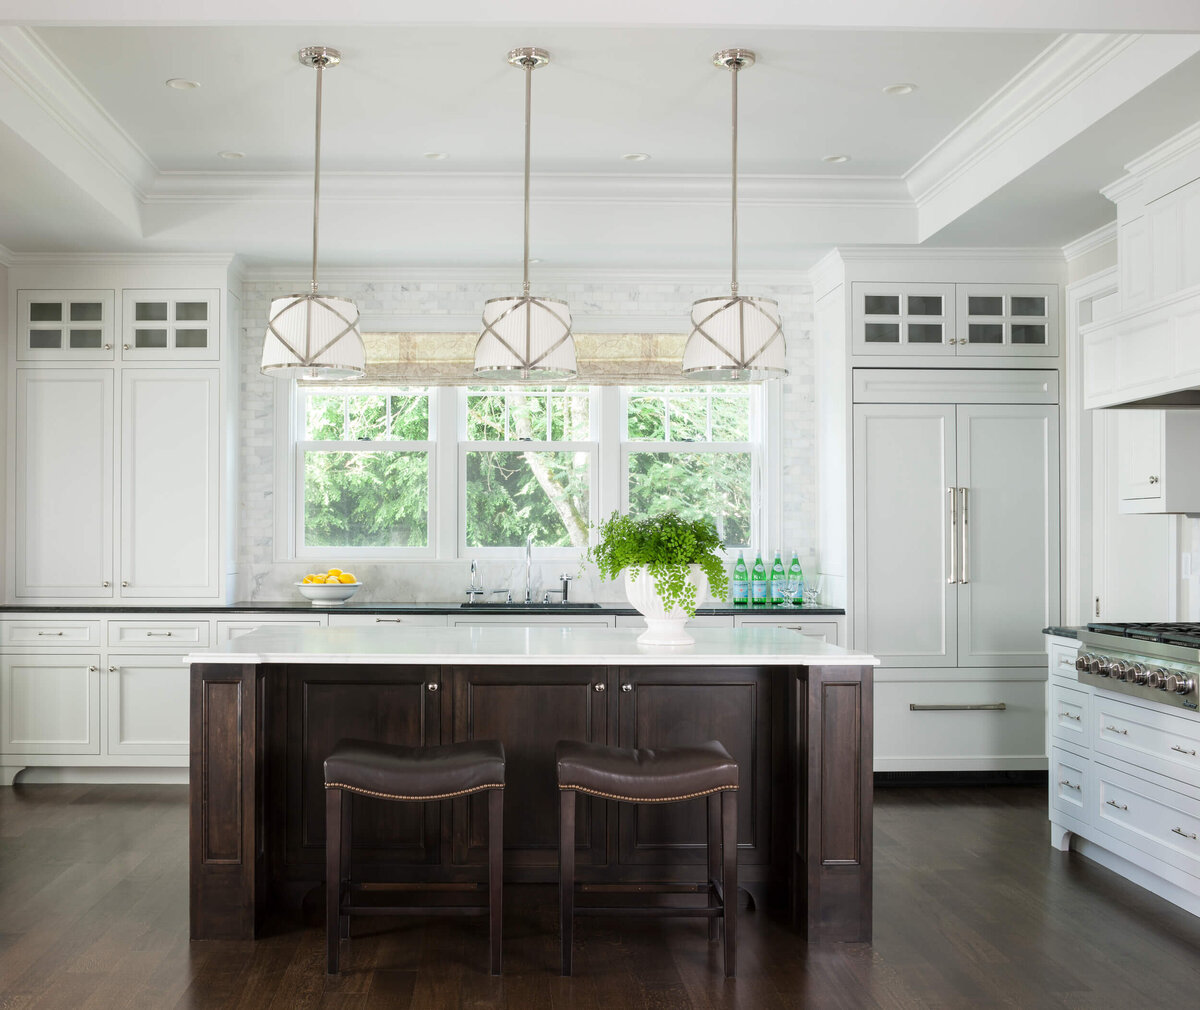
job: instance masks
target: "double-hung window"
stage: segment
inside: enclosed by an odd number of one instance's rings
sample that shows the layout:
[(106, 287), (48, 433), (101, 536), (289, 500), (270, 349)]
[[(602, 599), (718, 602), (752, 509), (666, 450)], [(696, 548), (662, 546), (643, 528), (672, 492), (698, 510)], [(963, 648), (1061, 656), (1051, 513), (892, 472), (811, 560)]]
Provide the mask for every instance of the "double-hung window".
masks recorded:
[(432, 556), (435, 483), (431, 477), (435, 433), (431, 427), (436, 390), (421, 388), (355, 386), (352, 391), (322, 387), (299, 387), (296, 394), (296, 423), (299, 436), (295, 443), (295, 554), (299, 558), (406, 557)]
[(459, 444), (459, 496), (463, 506), (459, 535), (459, 556), (487, 555), (491, 549), (523, 547), (531, 534), (535, 547), (573, 553), (586, 548), (593, 514), (598, 445), (594, 433), (593, 391), (587, 387), (524, 386), (515, 388), (471, 387), (460, 391), (462, 435)]

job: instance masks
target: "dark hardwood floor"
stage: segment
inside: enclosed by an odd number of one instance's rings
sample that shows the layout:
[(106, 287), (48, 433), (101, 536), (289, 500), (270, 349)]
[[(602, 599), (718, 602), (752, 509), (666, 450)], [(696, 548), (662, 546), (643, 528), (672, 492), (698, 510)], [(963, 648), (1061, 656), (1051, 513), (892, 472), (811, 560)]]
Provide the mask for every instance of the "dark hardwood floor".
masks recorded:
[(606, 1010), (629, 1007), (943, 1008), (1184, 1008), (1200, 1006), (1200, 922), (1077, 855), (1049, 849), (1044, 789), (1017, 787), (879, 790), (875, 798), (875, 943), (808, 947), (773, 917), (755, 910), (740, 917), (738, 979), (722, 978), (719, 944), (708, 944), (703, 920), (579, 919), (573, 979), (558, 977), (557, 896), (548, 885), (507, 888), (504, 978), (488, 977), (485, 919), (359, 921), (340, 978), (326, 979), (319, 901), (308, 922), (257, 942), (188, 943), (186, 790), (179, 787), (19, 786), (0, 790), (0, 1010), (20, 1008), (299, 1008), (582, 1007)]

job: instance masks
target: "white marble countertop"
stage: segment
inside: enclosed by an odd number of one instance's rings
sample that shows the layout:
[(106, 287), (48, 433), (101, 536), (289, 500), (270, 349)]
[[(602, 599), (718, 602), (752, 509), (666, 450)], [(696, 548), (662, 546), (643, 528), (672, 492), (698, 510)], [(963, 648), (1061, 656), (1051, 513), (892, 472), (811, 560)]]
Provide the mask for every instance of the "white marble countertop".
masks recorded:
[(194, 652), (183, 658), (186, 663), (250, 663), (377, 664), (402, 663), (512, 665), (560, 665), (565, 662), (604, 665), (781, 665), (786, 666), (879, 665), (875, 656), (842, 648), (788, 629), (774, 627), (690, 628), (695, 644), (681, 647), (646, 647), (635, 641), (643, 629), (580, 628), (502, 625), (483, 627), (428, 628), (408, 627), (266, 627), (209, 649)]

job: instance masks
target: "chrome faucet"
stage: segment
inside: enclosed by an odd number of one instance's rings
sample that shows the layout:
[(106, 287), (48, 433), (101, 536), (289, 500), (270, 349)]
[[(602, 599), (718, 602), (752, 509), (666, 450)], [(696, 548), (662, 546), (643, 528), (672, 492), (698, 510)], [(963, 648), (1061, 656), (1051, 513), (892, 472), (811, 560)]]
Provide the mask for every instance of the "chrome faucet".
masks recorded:
[(470, 563), (470, 583), (466, 591), (468, 598), (468, 604), (474, 604), (477, 595), (487, 595), (482, 583), (479, 579), (477, 561), (473, 559)]
[(530, 605), (533, 601), (532, 597), (531, 578), (533, 534), (531, 533), (527, 535), (525, 550), (526, 576), (526, 583), (525, 604)]

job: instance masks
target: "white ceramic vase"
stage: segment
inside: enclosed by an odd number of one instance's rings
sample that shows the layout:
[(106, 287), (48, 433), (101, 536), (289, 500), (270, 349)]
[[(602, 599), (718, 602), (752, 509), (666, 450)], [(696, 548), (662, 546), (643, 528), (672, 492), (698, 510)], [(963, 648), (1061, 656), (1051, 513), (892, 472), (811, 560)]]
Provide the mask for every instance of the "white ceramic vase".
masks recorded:
[[(643, 615), (648, 629), (637, 638), (639, 644), (657, 646), (680, 646), (694, 644), (694, 639), (686, 630), (687, 614), (681, 607), (675, 606), (668, 610), (664, 605), (655, 586), (653, 576), (644, 568), (626, 569), (624, 579), (625, 591), (630, 604)], [(700, 565), (693, 564), (688, 566), (689, 570), (688, 580), (696, 587), (696, 606), (702, 605), (709, 595), (708, 579)]]

